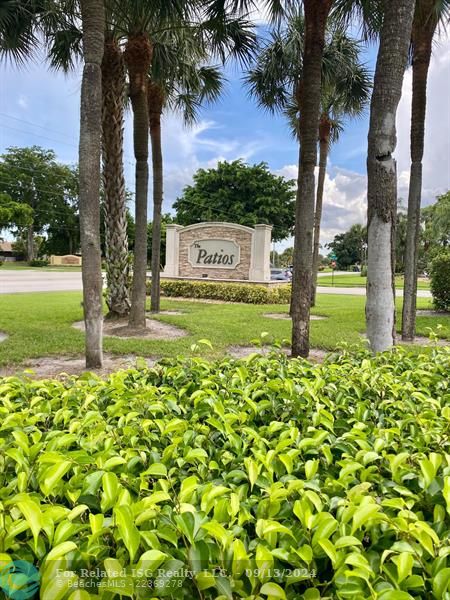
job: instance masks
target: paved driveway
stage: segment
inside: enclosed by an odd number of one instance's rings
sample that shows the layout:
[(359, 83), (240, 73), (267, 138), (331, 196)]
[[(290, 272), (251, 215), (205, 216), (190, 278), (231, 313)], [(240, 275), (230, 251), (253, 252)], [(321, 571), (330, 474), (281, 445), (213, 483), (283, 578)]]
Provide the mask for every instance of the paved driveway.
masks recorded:
[[(19, 270), (15, 271), (3, 270), (0, 267), (0, 294), (5, 294), (22, 292), (67, 291), (82, 291), (82, 285), (81, 272), (56, 272), (32, 270)], [(317, 289), (318, 293), (350, 295), (364, 296), (366, 291), (364, 287), (331, 288), (319, 285)], [(418, 290), (418, 297), (431, 298), (431, 293), (427, 290)], [(397, 296), (403, 296), (403, 290), (397, 290)]]

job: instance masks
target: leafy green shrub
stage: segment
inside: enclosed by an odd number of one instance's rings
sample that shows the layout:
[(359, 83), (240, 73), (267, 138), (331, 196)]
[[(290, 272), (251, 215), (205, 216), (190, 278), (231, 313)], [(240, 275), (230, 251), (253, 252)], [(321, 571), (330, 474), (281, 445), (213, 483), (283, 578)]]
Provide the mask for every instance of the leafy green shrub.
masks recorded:
[(0, 257), (0, 268), (4, 263), (4, 262)]
[(0, 563), (21, 558), (38, 566), (41, 574), (41, 598), (52, 600), (124, 597), (220, 600), (243, 598), (257, 600), (372, 599), (385, 600), (448, 598), (450, 578), (450, 437), (449, 348), (440, 348), (418, 357), (400, 350), (373, 358), (364, 354), (353, 357), (344, 354), (333, 363), (317, 365), (276, 355), (210, 363), (202, 359), (165, 361), (151, 369), (119, 371), (105, 381), (91, 374), (62, 381), (31, 381), (13, 377), (0, 379)]
[(182, 280), (161, 280), (161, 291), (164, 296), (194, 298), (211, 299), (232, 302), (238, 302), (254, 304), (280, 304), (289, 303), (290, 299), (291, 285), (278, 286), (269, 288), (261, 285), (209, 282)]
[(443, 252), (433, 259), (430, 272), (431, 280), (430, 286), (433, 297), (433, 301), (435, 308), (439, 310), (450, 311), (450, 252)]
[(28, 264), (29, 266), (34, 267), (44, 267), (49, 265), (49, 261), (45, 259), (34, 259), (28, 262)]

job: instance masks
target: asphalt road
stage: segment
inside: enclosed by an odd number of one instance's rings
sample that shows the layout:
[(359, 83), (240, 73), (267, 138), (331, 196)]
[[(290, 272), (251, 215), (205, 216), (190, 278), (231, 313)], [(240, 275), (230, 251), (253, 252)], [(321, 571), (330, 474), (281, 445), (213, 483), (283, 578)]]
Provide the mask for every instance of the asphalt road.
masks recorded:
[[(81, 272), (56, 272), (32, 270), (0, 270), (0, 294), (41, 292), (62, 291), (82, 291), (82, 285)], [(365, 296), (365, 288), (347, 287), (348, 288), (326, 287), (318, 286), (317, 291), (324, 294), (336, 294)], [(423, 297), (427, 298), (431, 297), (431, 293), (427, 290), (418, 290), (418, 297)], [(397, 289), (397, 296), (403, 296), (403, 291)]]
[(22, 292), (29, 293), (33, 292), (64, 291), (77, 291), (82, 289), (82, 283), (81, 272), (56, 272), (32, 270), (0, 270), (0, 294), (5, 294)]

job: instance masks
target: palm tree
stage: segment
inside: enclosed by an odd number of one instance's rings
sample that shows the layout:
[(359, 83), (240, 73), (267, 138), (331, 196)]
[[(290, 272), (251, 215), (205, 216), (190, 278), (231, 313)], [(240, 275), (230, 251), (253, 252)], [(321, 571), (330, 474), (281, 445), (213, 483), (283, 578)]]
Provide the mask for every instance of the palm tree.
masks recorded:
[(126, 78), (123, 54), (114, 31), (107, 27), (102, 65), (102, 150), (105, 221), (105, 243), (107, 286), (108, 292), (106, 300), (109, 310), (108, 316), (114, 318), (127, 317), (130, 307), (129, 294), (129, 271), (126, 194), (123, 161), (123, 144), (124, 106), (126, 90)]
[[(321, 108), (318, 132), (319, 148), (319, 168), (314, 221), (313, 260), (313, 283), (311, 301), (311, 306), (315, 306), (315, 302), (319, 265), (320, 231), (322, 212), (324, 187), (330, 144), (337, 141), (343, 128), (343, 120), (348, 117), (356, 118), (362, 114), (370, 98), (371, 86), (371, 78), (366, 68), (359, 60), (360, 44), (344, 34), (337, 32), (326, 49), (327, 55), (340, 57), (336, 70), (331, 71), (335, 77), (325, 79), (323, 83)], [(329, 59), (325, 55), (324, 62)]]
[(384, 21), (381, 31), (372, 98), (371, 103), (367, 166), (368, 174), (368, 262), (366, 315), (367, 333), (372, 351), (376, 352), (385, 350), (393, 345), (395, 338), (395, 229), (397, 202), (397, 188), (396, 165), (392, 156), (396, 145), (396, 134), (395, 121), (398, 104), (400, 100), (411, 32), (415, 0), (398, 0), (385, 3)]
[(417, 285), (417, 269), (420, 228), (420, 214), (422, 183), (422, 163), (424, 146), (428, 72), (432, 53), (432, 47), (434, 36), (439, 24), (450, 19), (450, 0), (417, 0), (412, 28), (411, 43), (411, 51), (413, 75), (410, 148), (411, 152), (411, 164), (408, 205), (407, 235), (406, 239), (404, 293), (402, 319), (402, 340), (409, 341), (414, 340), (415, 330)]
[[(95, 368), (102, 366), (102, 286), (100, 240), (100, 213), (99, 204), (101, 135), (101, 64), (103, 53), (105, 13), (103, 0), (80, 0), (84, 65), (82, 82), (79, 157), (79, 190), (80, 234), (82, 254), (83, 306), (86, 331), (85, 343), (87, 368)], [(4, 3), (0, 12), (0, 56), (10, 57), (20, 64), (32, 58), (32, 54), (39, 46), (61, 40), (58, 31), (61, 26), (73, 35), (72, 26), (69, 16), (73, 13), (73, 2), (36, 2), (32, 0), (21, 2), (12, 0)], [(74, 38), (80, 41), (79, 30)]]
[[(127, 214), (123, 160), (123, 146), (124, 106), (126, 86), (126, 77), (123, 56), (119, 43), (119, 35), (110, 3), (107, 4), (105, 43), (102, 66), (102, 176), (104, 200), (103, 205), (105, 224), (105, 243), (106, 265), (108, 318), (118, 318), (126, 316), (129, 312), (129, 274), (128, 243), (126, 226)], [(70, 3), (60, 12), (57, 18), (53, 18), (52, 27), (47, 26), (47, 39), (48, 57), (51, 67), (68, 72), (76, 66), (82, 54), (81, 35), (78, 13)]]
[(325, 34), (327, 21), (333, 0), (303, 0), (305, 24), (305, 34), (302, 77), (297, 92), (297, 98), (300, 116), (299, 123), (300, 148), (296, 205), (291, 312), (292, 320), (292, 356), (308, 357), (309, 351), (310, 309), (312, 279), (312, 253), (315, 199), (315, 169), (317, 158), (317, 124), (319, 120), (321, 97), (322, 71), (322, 61), (325, 42)]
[(81, 0), (81, 19), (83, 31), (83, 49), (84, 63), (81, 96), (80, 136), (79, 151), (79, 198), (81, 245), (82, 255), (83, 304), (86, 333), (85, 343), (86, 349), (86, 368), (102, 367), (102, 323), (103, 319), (102, 302), (102, 288), (100, 234), (100, 165), (102, 120), (101, 116), (102, 102), (102, 82), (101, 65), (104, 48), (105, 13), (103, 0)]
[(160, 261), (161, 239), (161, 220), (163, 196), (163, 161), (161, 141), (161, 118), (164, 111), (168, 109), (181, 112), (185, 123), (189, 125), (196, 119), (197, 113), (203, 101), (211, 102), (219, 98), (223, 81), (219, 69), (213, 66), (199, 66), (202, 60), (208, 59), (203, 47), (196, 38), (199, 32), (195, 30), (184, 30), (180, 36), (178, 32), (155, 44), (154, 53), (148, 86), (148, 101), (150, 136), (152, 151), (153, 195), (152, 245), (151, 252), (151, 312), (160, 312)]
[(147, 86), (148, 74), (151, 64), (153, 48), (149, 33), (152, 16), (152, 6), (146, 7), (143, 1), (122, 3), (122, 15), (127, 26), (127, 39), (124, 53), (124, 57), (129, 79), (129, 93), (133, 114), (133, 131), (134, 151), (136, 163), (135, 172), (135, 220), (136, 224), (133, 271), (132, 300), (129, 318), (129, 324), (131, 328), (144, 329), (146, 324), (145, 307), (146, 294), (147, 248), (147, 207), (148, 185), (148, 136), (149, 124), (147, 102)]
[[(315, 284), (318, 268), (320, 227), (322, 210), (324, 184), (330, 143), (337, 140), (343, 125), (343, 117), (348, 116), (354, 117), (361, 114), (368, 100), (371, 86), (369, 72), (359, 60), (360, 44), (337, 27), (328, 28), (322, 64), (322, 77), (321, 108), (318, 132), (320, 151), (319, 171), (314, 221), (314, 239), (312, 305), (315, 297)], [(272, 112), (277, 111), (285, 114), (289, 120), (293, 134), (298, 139), (298, 119), (299, 115), (298, 90), (302, 77), (304, 42), (304, 20), (302, 11), (290, 12), (287, 22), (273, 33), (270, 41), (261, 51), (255, 64), (245, 78), (251, 93), (262, 107)]]
[[(135, 192), (136, 218), (132, 296), (129, 324), (131, 328), (145, 328), (146, 273), (147, 267), (147, 213), (149, 112), (148, 107), (148, 79), (156, 42), (171, 31), (182, 31), (196, 24), (201, 34), (202, 43), (210, 50), (211, 55), (217, 52), (224, 56), (243, 55), (251, 47), (252, 37), (248, 32), (248, 24), (226, 9), (218, 14), (208, 12), (209, 4), (215, 4), (216, 0), (134, 0), (127, 2), (120, 0), (112, 0), (116, 17), (123, 36), (126, 40), (124, 56), (129, 78), (129, 92), (133, 113), (134, 148), (136, 161), (136, 188)], [(161, 157), (155, 155), (155, 160), (161, 161)], [(161, 195), (160, 188), (157, 194)]]
[[(303, 64), (302, 75), (296, 86), (296, 98), (300, 109), (299, 130), (300, 145), (295, 225), (291, 311), (292, 321), (292, 355), (308, 357), (309, 349), (310, 308), (312, 280), (313, 238), (315, 203), (315, 169), (317, 158), (317, 123), (319, 122), (322, 84), (322, 63), (327, 21), (332, 8), (346, 15), (359, 12), (365, 17), (370, 14), (372, 6), (367, 4), (377, 4), (378, 0), (372, 3), (367, 0), (303, 0), (305, 26)], [(286, 15), (286, 10), (296, 9), (298, 2), (290, 1), (271, 0), (266, 3), (279, 18)], [(248, 4), (240, 1), (239, 5)]]

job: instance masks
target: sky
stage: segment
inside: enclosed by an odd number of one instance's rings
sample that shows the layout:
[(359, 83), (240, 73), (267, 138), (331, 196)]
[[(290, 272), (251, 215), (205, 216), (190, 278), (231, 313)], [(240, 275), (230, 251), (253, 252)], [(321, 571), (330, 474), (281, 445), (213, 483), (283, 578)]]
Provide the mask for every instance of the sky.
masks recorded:
[[(198, 122), (192, 127), (186, 128), (177, 114), (168, 114), (162, 119), (165, 174), (164, 212), (171, 212), (171, 206), (186, 185), (192, 183), (192, 176), (198, 168), (214, 167), (220, 160), (234, 160), (240, 158), (249, 163), (266, 162), (272, 172), (296, 180), (298, 149), (283, 118), (270, 116), (257, 107), (242, 84), (242, 72), (236, 66), (227, 68), (224, 93), (218, 102), (201, 110)], [(48, 69), (44, 61), (37, 60), (20, 69), (10, 64), (0, 63), (0, 155), (7, 147), (36, 145), (53, 149), (61, 162), (73, 163), (77, 162), (79, 123), (80, 69), (67, 76)], [(368, 112), (356, 121), (348, 121), (338, 143), (332, 147), (326, 181), (321, 244), (328, 243), (337, 233), (347, 230), (353, 223), (364, 223), (366, 216), (366, 161), (368, 121)], [(423, 204), (427, 205), (435, 201), (436, 196), (450, 189), (450, 40), (442, 39), (435, 45), (429, 76), (423, 187)], [(405, 74), (402, 97), (397, 115), (398, 143), (396, 154), (398, 169), (399, 196), (406, 205), (408, 195), (411, 86), (412, 79), (410, 70)], [(134, 191), (134, 172), (131, 115), (127, 115), (125, 129), (125, 170), (127, 187)], [(374, 71), (377, 49), (369, 46), (364, 55), (364, 61)], [(292, 239), (277, 244), (279, 250), (292, 244)], [(152, 211), (150, 181), (149, 198), (149, 215)]]

